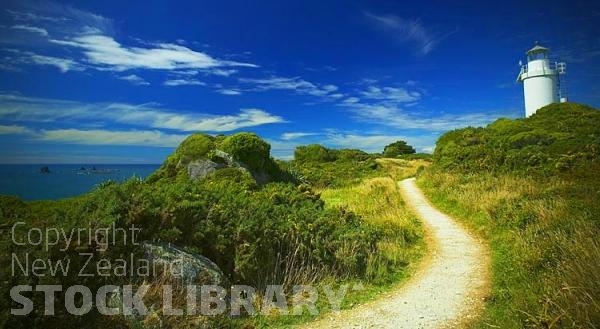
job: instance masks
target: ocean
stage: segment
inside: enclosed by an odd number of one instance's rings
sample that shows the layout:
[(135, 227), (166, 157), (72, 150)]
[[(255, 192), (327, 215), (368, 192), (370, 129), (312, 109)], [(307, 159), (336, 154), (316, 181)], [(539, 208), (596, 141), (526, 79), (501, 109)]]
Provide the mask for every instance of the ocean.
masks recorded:
[[(159, 168), (159, 164), (145, 165), (79, 165), (75, 164), (63, 165), (0, 165), (0, 194), (17, 196), (24, 200), (42, 200), (49, 199), (53, 200), (76, 196), (88, 192), (100, 183), (107, 180), (124, 181), (134, 176), (144, 178)], [(48, 167), (49, 173), (42, 173), (42, 167)]]

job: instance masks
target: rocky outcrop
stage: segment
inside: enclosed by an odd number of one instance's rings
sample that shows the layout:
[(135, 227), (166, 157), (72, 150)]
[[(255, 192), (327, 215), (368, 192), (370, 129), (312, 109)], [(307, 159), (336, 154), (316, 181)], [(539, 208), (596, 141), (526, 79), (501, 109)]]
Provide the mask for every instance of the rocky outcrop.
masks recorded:
[[(219, 267), (209, 259), (201, 255), (187, 252), (171, 244), (147, 241), (142, 243), (145, 258), (151, 265), (153, 269), (155, 264), (160, 276), (149, 282), (144, 279), (144, 284), (159, 285), (158, 287), (150, 288), (146, 298), (153, 291), (161, 291), (160, 285), (172, 285), (174, 290), (185, 289), (189, 285), (196, 285), (197, 293), (196, 300), (201, 301), (201, 285), (218, 285), (227, 289), (228, 283)], [(113, 291), (109, 292), (106, 304), (108, 308), (117, 308), (123, 314), (132, 327), (164, 329), (164, 317), (156, 310), (160, 309), (160, 304), (145, 304), (148, 313), (142, 314), (124, 302), (123, 291), (122, 287), (116, 287)], [(195, 319), (201, 321), (201, 316)], [(205, 326), (196, 326), (200, 329)], [(168, 269), (162, 272), (161, 269)]]
[(168, 179), (186, 177), (196, 180), (204, 179), (216, 171), (228, 168), (235, 168), (252, 176), (258, 185), (263, 185), (273, 180), (279, 173), (277, 165), (270, 156), (270, 145), (253, 133), (238, 133), (230, 136), (213, 136), (202, 134), (194, 134), (185, 139), (179, 146), (167, 159), (159, 169), (146, 179), (151, 183), (163, 179)]
[(235, 160), (233, 156), (223, 151), (217, 149), (215, 152), (215, 156), (219, 157), (225, 161), (229, 167), (234, 167), (246, 172), (250, 173), (250, 175), (254, 178), (257, 183), (261, 185), (265, 184), (270, 181), (269, 175), (263, 171), (257, 171), (253, 170), (246, 164), (240, 161)]
[(187, 170), (188, 176), (192, 179), (203, 179), (215, 171), (224, 168), (236, 168), (243, 172), (249, 173), (255, 180), (259, 184), (265, 184), (270, 181), (270, 176), (263, 171), (255, 171), (250, 169), (249, 166), (242, 162), (235, 159), (229, 154), (221, 150), (215, 149), (214, 152), (214, 157), (221, 161), (217, 162), (206, 159), (200, 159), (189, 162), (187, 166)]
[(217, 170), (225, 167), (223, 164), (217, 163), (210, 160), (195, 160), (190, 162), (187, 166), (187, 171), (190, 178), (195, 179), (203, 179), (207, 176), (213, 172)]
[(196, 285), (221, 285), (225, 283), (225, 278), (223, 273), (217, 265), (209, 259), (204, 256), (187, 252), (171, 244), (156, 242), (144, 242), (142, 246), (144, 250), (145, 258), (152, 263), (161, 266), (165, 266), (173, 270), (171, 271), (177, 275), (172, 283), (180, 283), (183, 285), (195, 284)]

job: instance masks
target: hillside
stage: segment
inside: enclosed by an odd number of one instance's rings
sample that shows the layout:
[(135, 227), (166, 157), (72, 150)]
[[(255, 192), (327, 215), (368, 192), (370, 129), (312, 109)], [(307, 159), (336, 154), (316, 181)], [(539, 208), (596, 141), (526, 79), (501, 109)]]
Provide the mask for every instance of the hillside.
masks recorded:
[(512, 120), (500, 119), (484, 128), (465, 128), (449, 132), (440, 138), (436, 146), (433, 165), (420, 176), (418, 182), (435, 204), (458, 218), (462, 218), (468, 227), (489, 242), (492, 249), (493, 286), (491, 295), (486, 298), (486, 314), (473, 326), (479, 328), (499, 327), (506, 328), (596, 328), (600, 320), (600, 244), (597, 238), (600, 234), (600, 125), (600, 111), (584, 105), (568, 103), (548, 105), (529, 118)]
[(438, 167), (476, 171), (498, 171), (507, 172), (516, 171), (543, 174), (555, 174), (560, 172), (573, 173), (584, 167), (597, 166), (600, 158), (600, 112), (587, 106), (573, 103), (561, 103), (546, 106), (529, 118), (523, 119), (500, 119), (484, 128), (465, 128), (452, 131), (441, 136), (437, 143), (434, 158)]
[[(253, 133), (239, 133), (228, 136), (191, 135), (168, 157), (160, 168), (146, 180), (133, 178), (123, 183), (107, 181), (88, 193), (78, 197), (56, 201), (24, 202), (14, 197), (0, 196), (0, 245), (4, 255), (13, 255), (24, 265), (28, 259), (40, 259), (46, 263), (69, 262), (71, 271), (50, 276), (48, 267), (39, 271), (41, 275), (13, 268), (12, 257), (3, 257), (0, 262), (0, 280), (9, 283), (0, 286), (0, 327), (21, 328), (52, 327), (113, 327), (154, 328), (161, 323), (168, 327), (245, 327), (262, 326), (273, 321), (272, 317), (232, 317), (228, 315), (171, 317), (161, 313), (163, 284), (175, 284), (175, 307), (185, 307), (186, 299), (180, 280), (162, 272), (141, 275), (139, 261), (143, 259), (164, 265), (178, 254), (186, 259), (186, 281), (201, 284), (220, 284), (226, 287), (237, 284), (254, 287), (261, 297), (269, 284), (283, 285), (285, 296), (292, 298), (294, 285), (307, 284), (361, 282), (369, 296), (405, 276), (406, 268), (419, 252), (415, 249), (421, 242), (420, 227), (398, 201), (393, 207), (376, 200), (401, 200), (393, 180), (389, 178), (371, 181), (361, 191), (363, 199), (374, 202), (367, 207), (360, 202), (354, 202), (352, 207), (339, 204), (345, 197), (333, 205), (323, 200), (316, 190), (324, 192), (320, 172), (322, 161), (295, 161), (293, 165), (277, 162), (270, 157), (270, 145)], [(27, 317), (10, 316), (10, 309), (22, 307), (10, 299), (9, 290), (13, 286), (39, 284), (68, 286), (85, 285), (94, 293), (103, 285), (151, 285), (143, 300), (154, 309), (148, 316), (103, 316), (94, 308), (83, 316), (71, 316), (65, 308), (65, 291), (56, 292), (56, 316), (44, 316), (44, 293), (37, 291), (22, 293), (32, 300), (34, 309)], [(348, 181), (337, 176), (336, 185), (349, 187), (367, 177), (387, 176), (370, 156), (362, 151), (329, 151), (339, 155), (328, 167), (332, 174), (356, 167)], [(92, 232), (89, 239), (58, 239), (58, 244), (13, 244), (12, 235), (19, 241), (27, 239), (29, 230), (66, 230), (81, 230)], [(105, 259), (112, 265), (125, 259), (128, 276), (106, 270)], [(128, 232), (133, 227), (139, 229), (133, 245), (133, 235), (113, 240), (115, 232)], [(93, 275), (82, 278), (78, 273), (82, 268)], [(315, 174), (305, 177), (289, 167)], [(109, 300), (124, 298), (118, 291)], [(81, 295), (75, 295), (75, 303), (81, 303)]]

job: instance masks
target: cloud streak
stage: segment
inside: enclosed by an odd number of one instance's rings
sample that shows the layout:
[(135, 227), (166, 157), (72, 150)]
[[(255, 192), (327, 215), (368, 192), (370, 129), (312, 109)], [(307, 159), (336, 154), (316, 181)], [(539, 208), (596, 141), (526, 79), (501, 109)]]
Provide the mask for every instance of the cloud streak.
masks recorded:
[(331, 84), (319, 85), (305, 80), (299, 77), (291, 77), (293, 78), (271, 76), (273, 77), (257, 79), (244, 78), (240, 78), (239, 81), (246, 84), (252, 85), (255, 91), (284, 90), (288, 90), (293, 91), (299, 94), (309, 95), (323, 98), (336, 99), (343, 97), (342, 93), (338, 93), (338, 87)]
[(63, 40), (52, 39), (51, 42), (60, 45), (80, 49), (86, 57), (86, 62), (100, 69), (119, 71), (124, 71), (134, 69), (167, 70), (198, 69), (206, 69), (222, 67), (244, 67), (257, 68), (255, 64), (221, 60), (212, 57), (205, 53), (196, 51), (181, 45), (169, 43), (159, 43), (144, 47), (131, 47), (122, 45), (110, 36), (98, 34), (90, 34)]
[(144, 85), (149, 85), (151, 84), (144, 79), (134, 74), (130, 74), (132, 75), (128, 75), (119, 77), (120, 81), (121, 80), (127, 81), (135, 85), (141, 86)]
[(318, 133), (296, 132), (286, 132), (288, 133), (283, 133), (280, 138), (283, 140), (287, 141), (296, 139), (300, 139), (300, 138), (312, 136), (319, 135)]
[(436, 36), (425, 27), (419, 19), (407, 19), (393, 15), (376, 15), (366, 11), (364, 14), (370, 22), (371, 22), (378, 28), (388, 33), (392, 34), (394, 38), (401, 42), (411, 44), (419, 55), (426, 55), (435, 49), (437, 45), (445, 36), (441, 38)]
[(361, 97), (368, 99), (375, 100), (391, 102), (396, 103), (403, 103), (414, 102), (419, 100), (421, 96), (419, 92), (413, 91), (409, 91), (403, 88), (387, 87), (368, 86), (368, 88), (360, 93)]
[(0, 125), (0, 135), (17, 135), (30, 133), (30, 129), (26, 127), (18, 125)]
[(42, 36), (48, 36), (48, 33), (46, 29), (41, 28), (28, 25), (18, 24), (20, 25), (15, 25), (11, 27), (12, 29), (26, 31), (32, 33), (38, 34)]
[(14, 123), (25, 123), (73, 125), (81, 126), (83, 124), (102, 127), (116, 124), (145, 129), (166, 129), (184, 132), (193, 132), (197, 131), (210, 132), (225, 132), (262, 125), (287, 122), (281, 117), (271, 114), (261, 109), (250, 108), (242, 109), (237, 114), (215, 115), (203, 113), (184, 113), (170, 109), (162, 108), (156, 104), (145, 104), (137, 105), (122, 103), (84, 103), (73, 101), (38, 98), (27, 97), (10, 94), (0, 94), (0, 119)]
[(174, 87), (175, 86), (196, 85), (198, 85), (203, 86), (207, 84), (196, 79), (169, 79), (171, 80), (166, 80), (163, 84), (166, 86)]
[(391, 105), (377, 104), (366, 104), (361, 102), (348, 105), (343, 105), (350, 109), (355, 120), (364, 123), (370, 123), (400, 129), (417, 129), (436, 132), (441, 132), (468, 126), (484, 126), (500, 117), (513, 116), (513, 111), (507, 112), (503, 111), (454, 114), (445, 114), (434, 117), (424, 117), (411, 114), (400, 107)]
[(85, 67), (79, 63), (71, 59), (42, 55), (28, 51), (23, 51), (12, 49), (5, 49), (4, 52), (10, 55), (5, 59), (13, 64), (22, 64), (46, 66), (52, 66), (60, 70), (60, 72), (65, 73), (71, 71), (81, 71), (85, 70)]
[(130, 130), (122, 131), (95, 129), (93, 130), (68, 129), (56, 129), (52, 130), (42, 130), (34, 134), (33, 139), (41, 141), (52, 142), (68, 143), (84, 145), (118, 145), (164, 147), (175, 147), (188, 136), (187, 135), (166, 133), (156, 130)]

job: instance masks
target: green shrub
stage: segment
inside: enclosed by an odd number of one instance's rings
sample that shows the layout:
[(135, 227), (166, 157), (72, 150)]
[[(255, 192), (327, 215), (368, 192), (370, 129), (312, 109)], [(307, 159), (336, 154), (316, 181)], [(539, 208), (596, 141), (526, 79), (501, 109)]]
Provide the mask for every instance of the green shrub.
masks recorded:
[(308, 163), (309, 162), (328, 162), (335, 161), (337, 157), (335, 153), (323, 146), (318, 144), (313, 144), (305, 146), (299, 146), (295, 149), (294, 156), (294, 160), (298, 162)]
[(414, 148), (406, 143), (406, 141), (400, 140), (397, 141), (392, 143), (384, 147), (383, 155), (386, 157), (393, 157), (391, 158), (397, 157), (404, 154), (412, 154), (416, 152)]
[(264, 171), (266, 163), (270, 160), (270, 145), (264, 141), (254, 133), (238, 133), (227, 137), (219, 144), (219, 148), (231, 155), (236, 160), (240, 161), (249, 166), (250, 170), (260, 171)]
[(597, 161), (600, 148), (600, 111), (583, 105), (571, 103), (562, 103), (548, 105), (529, 118), (512, 120), (508, 119), (500, 119), (484, 128), (467, 128), (451, 131), (439, 137), (433, 157), (437, 167), (452, 169), (503, 172), (515, 170), (543, 175), (550, 175), (558, 173), (571, 173), (578, 170), (589, 161)]

